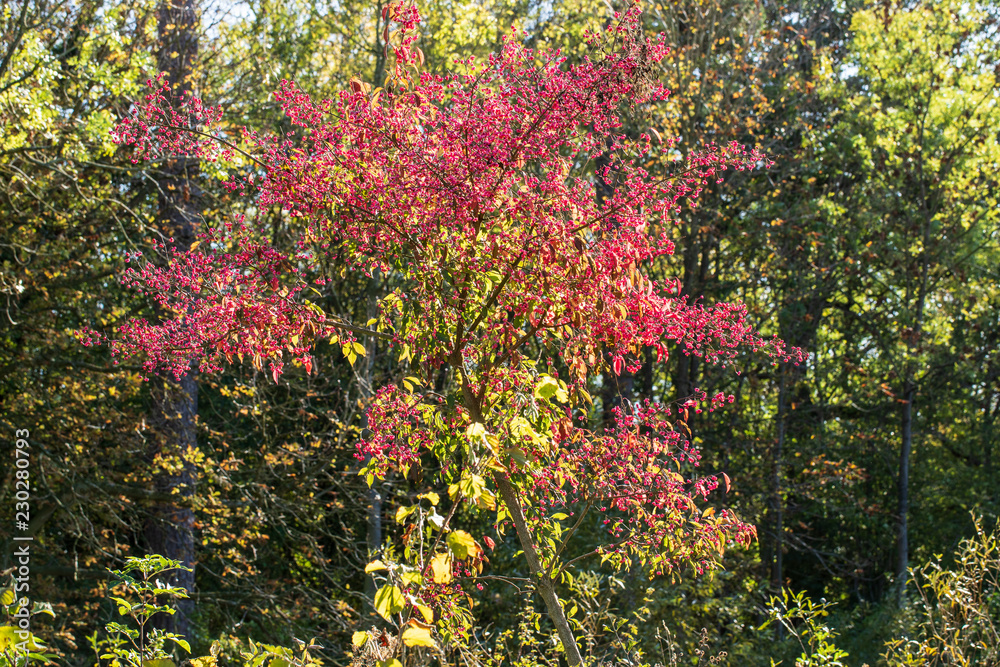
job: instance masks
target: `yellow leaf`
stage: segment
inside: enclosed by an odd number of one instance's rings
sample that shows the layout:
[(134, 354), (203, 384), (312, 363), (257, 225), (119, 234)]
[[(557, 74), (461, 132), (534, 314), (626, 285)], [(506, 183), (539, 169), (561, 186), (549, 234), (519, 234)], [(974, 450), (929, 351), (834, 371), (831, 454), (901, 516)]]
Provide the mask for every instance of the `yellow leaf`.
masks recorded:
[(431, 561), (431, 565), (434, 583), (441, 584), (448, 584), (452, 579), (451, 555), (447, 553), (439, 553), (434, 556)]
[(400, 506), (397, 510), (395, 516), (395, 521), (398, 523), (403, 523), (407, 517), (411, 514), (416, 510), (416, 506), (414, 505), (412, 506)]
[(385, 620), (390, 620), (391, 615), (403, 610), (403, 596), (401, 591), (394, 585), (385, 585), (377, 591), (374, 601), (376, 612), (380, 614)]
[(366, 565), (365, 569), (365, 573), (369, 573), (382, 570), (388, 570), (387, 566), (380, 560), (376, 560)]
[(459, 560), (465, 560), (466, 558), (478, 556), (481, 551), (481, 549), (472, 536), (467, 532), (460, 530), (455, 530), (448, 534), (447, 539), (448, 546)]
[(16, 643), (16, 628), (12, 626), (4, 626), (0, 628), (0, 651), (5, 651), (12, 645)]
[(434, 618), (434, 614), (432, 609), (426, 606), (417, 604), (419, 605), (414, 605), (423, 618), (426, 623), (433, 623)]
[(358, 631), (353, 633), (352, 638), (352, 646), (355, 648), (359, 648), (363, 646), (367, 641), (369, 637), (367, 631)]
[(485, 427), (482, 423), (477, 422), (470, 425), (467, 429), (467, 436), (470, 441), (480, 440), (485, 443), (487, 434)]
[(415, 646), (434, 647), (435, 645), (429, 629), (413, 625), (411, 625), (404, 630), (401, 637), (403, 642), (406, 646)]
[(153, 659), (151, 660), (144, 660), (142, 663), (142, 667), (177, 667), (173, 660), (169, 659)]

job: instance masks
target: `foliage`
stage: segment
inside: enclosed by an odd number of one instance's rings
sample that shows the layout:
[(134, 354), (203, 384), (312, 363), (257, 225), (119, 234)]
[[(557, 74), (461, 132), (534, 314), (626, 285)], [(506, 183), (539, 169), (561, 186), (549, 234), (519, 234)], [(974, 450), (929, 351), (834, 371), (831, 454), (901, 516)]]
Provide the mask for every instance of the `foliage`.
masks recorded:
[(975, 535), (962, 540), (957, 549), (952, 569), (941, 567), (941, 555), (913, 571), (912, 575), (917, 594), (915, 605), (918, 615), (918, 639), (896, 638), (887, 643), (886, 661), (890, 666), (991, 665), (1000, 662), (1000, 545), (1000, 525), (988, 531), (984, 529), (982, 516), (973, 516)]
[[(764, 628), (773, 622), (780, 624), (797, 643), (802, 652), (794, 662), (796, 667), (817, 667), (822, 666), (843, 667), (847, 664), (842, 660), (848, 657), (847, 653), (837, 647), (834, 641), (838, 633), (822, 620), (829, 615), (832, 604), (824, 600), (817, 603), (806, 596), (804, 592), (794, 593), (786, 589), (782, 593), (781, 597), (772, 597), (767, 611), (770, 618), (760, 629)], [(776, 664), (772, 659), (772, 666)]]
[[(651, 345), (629, 350), (618, 375), (608, 345), (598, 346), (584, 380), (574, 373), (547, 323), (519, 349), (532, 383), (510, 402), (494, 387), (484, 435), (468, 433), (460, 367), (447, 361), (436, 367), (394, 340), (418, 330), (454, 339), (455, 321), (386, 297), (408, 293), (416, 268), (365, 271), (350, 238), (316, 262), (299, 259), (305, 229), (323, 227), (262, 200), (257, 186), (269, 170), (243, 155), (202, 165), (197, 185), (201, 228), (220, 240), (208, 256), (253, 243), (275, 249), (302, 274), (279, 265), (279, 284), (320, 309), (338, 344), (307, 345), (310, 370), (283, 346), (279, 383), (264, 357), (198, 375), (197, 449), (150, 458), (149, 371), (97, 347), (80, 349), (73, 333), (87, 326), (104, 332), (155, 312), (157, 300), (119, 283), (136, 251), (161, 266), (160, 184), (175, 157), (132, 163), (107, 133), (155, 71), (161, 40), (156, 2), (11, 0), (0, 14), (0, 427), (33, 432), (31, 533), (43, 559), (32, 561), (32, 595), (52, 602), (57, 615), (32, 628), (69, 666), (91, 663), (85, 639), (103, 624), (104, 565), (150, 549), (144, 527), (162, 502), (189, 505), (194, 519), (197, 606), (188, 639), (196, 655), (242, 665), (247, 635), (290, 647), (298, 636), (323, 637), (323, 661), (344, 663), (355, 630), (393, 637), (373, 611), (374, 583), (398, 586), (423, 565), (416, 539), (462, 529), (484, 553), (458, 562), (464, 539), (442, 537), (437, 550), (452, 557), (456, 616), (474, 619), (477, 630), (461, 658), (472, 664), (506, 654), (526, 663), (560, 660), (558, 637), (518, 542), (489, 506), (506, 507), (491, 470), (476, 471), (467, 454), (497, 438), (503, 455), (529, 454), (502, 425), (517, 409), (553, 451), (531, 465), (547, 466), (580, 428), (597, 447), (615, 438), (614, 407), (628, 419), (647, 402), (672, 409), (667, 421), (701, 456), (677, 472), (686, 480), (716, 476), (721, 486), (697, 507), (732, 510), (760, 536), (759, 550), (727, 550), (725, 572), (695, 579), (688, 564), (653, 583), (641, 568), (617, 571), (595, 551), (614, 542), (602, 520), (628, 518), (621, 512), (539, 504), (559, 479), (518, 491), (543, 552), (573, 533), (559, 560), (594, 554), (567, 567), (554, 587), (587, 659), (681, 662), (727, 654), (730, 664), (761, 665), (803, 653), (793, 636), (776, 642), (777, 623), (758, 633), (763, 600), (787, 587), (838, 604), (819, 624), (838, 629), (848, 664), (874, 663), (886, 636), (921, 644), (922, 601), (899, 610), (885, 595), (894, 576), (902, 408), (908, 371), (914, 383), (909, 551), (915, 564), (946, 554), (939, 567), (952, 572), (953, 545), (975, 533), (968, 510), (997, 514), (996, 437), (1000, 403), (1000, 264), (996, 228), (996, 2), (683, 0), (645, 4), (641, 27), (671, 48), (647, 74), (674, 93), (653, 103), (618, 105), (612, 139), (622, 146), (564, 163), (603, 197), (619, 188), (617, 166), (631, 141), (650, 181), (675, 178), (681, 157), (735, 140), (757, 146), (777, 163), (766, 170), (727, 171), (712, 178), (662, 226), (676, 248), (636, 268), (656, 285), (672, 285), (695, 306), (741, 302), (753, 328), (811, 352), (799, 366), (744, 354), (723, 366), (684, 354), (684, 342), (660, 337), (666, 359)], [(421, 84), (393, 83), (400, 24), (382, 14), (386, 3), (251, 0), (201, 6), (200, 54), (189, 79), (198, 96), (226, 112), (211, 132), (266, 163), (267, 153), (238, 128), (265, 128), (303, 149), (309, 129), (274, 115), (281, 104), (271, 93), (283, 78), (335, 106), (352, 84), (383, 108)], [(592, 0), (455, 2), (422, 3), (420, 76), (481, 75), (507, 38), (530, 50), (535, 66), (557, 48), (568, 66), (604, 58), (585, 38), (614, 24), (615, 5)], [(475, 244), (449, 226), (425, 280), (467, 281), (472, 309), (491, 269), (455, 261)], [(407, 469), (375, 457), (394, 428), (416, 443), (438, 413), (455, 436), (436, 454), (421, 449)], [(420, 179), (373, 174), (361, 132), (378, 118), (369, 110), (338, 148), (361, 162), (329, 175), (331, 200), (343, 195), (341, 177), (364, 176), (405, 189)], [(197, 486), (183, 500), (155, 489), (153, 479), (180, 466), (196, 469)], [(736, 397), (725, 411), (677, 412), (696, 390)], [(526, 278), (561, 294), (547, 262), (532, 257)], [(640, 466), (600, 469), (590, 494)], [(614, 626), (627, 632), (643, 657), (616, 652)], [(528, 159), (513, 172), (545, 184), (545, 165)], [(407, 663), (436, 659), (436, 649), (404, 647)], [(392, 414), (397, 398), (418, 414), (403, 424)], [(436, 621), (431, 637), (457, 661), (456, 654)], [(295, 161), (281, 174), (323, 180)], [(915, 327), (924, 266), (927, 288), (921, 328)], [(412, 132), (435, 122), (409, 120), (397, 104), (398, 120)], [(247, 197), (225, 185), (253, 174)], [(423, 184), (411, 192), (448, 210)], [(401, 200), (370, 194), (368, 201), (385, 209)], [(588, 255), (603, 233), (581, 233)], [(246, 215), (247, 232), (219, 228)], [(13, 502), (3, 501), (0, 522), (11, 525)], [(392, 141), (375, 131), (371, 146), (383, 151)], [(10, 498), (9, 475), (1, 472), (0, 499)], [(371, 489), (357, 471), (373, 464)], [(446, 530), (433, 527), (457, 505)], [(406, 151), (392, 145), (389, 167)], [(396, 510), (416, 507), (399, 525)], [(377, 558), (388, 569), (363, 572)], [(523, 317), (508, 322), (528, 334)]]
[(50, 604), (34, 602), (30, 603), (26, 597), (18, 597), (17, 593), (23, 590), (24, 586), (18, 586), (15, 576), (11, 574), (10, 581), (0, 593), (0, 609), (4, 613), (0, 626), (0, 667), (25, 667), (32, 660), (39, 661), (43, 664), (51, 664), (56, 657), (31, 628), (31, 618), (40, 615), (55, 616)]
[[(299, 142), (243, 131), (261, 175), (233, 177), (231, 190), (257, 190), (259, 205), (280, 206), (297, 224), (296, 254), (282, 253), (242, 219), (206, 232), (200, 248), (176, 256), (167, 269), (141, 264), (126, 279), (178, 316), (157, 325), (136, 319), (122, 329), (117, 354), (146, 353), (146, 369), (165, 367), (180, 376), (196, 358), (204, 371), (246, 356), (258, 370), (267, 362), (276, 383), (284, 369), (284, 349), (310, 373), (312, 341), (329, 337), (352, 363), (366, 352), (357, 335), (390, 340), (413, 375), (379, 390), (367, 417), (371, 436), (358, 446), (368, 481), (436, 459), (452, 505), (446, 514), (401, 507), (396, 522), (406, 523), (401, 563), (372, 562), (366, 570), (388, 573), (374, 600), (375, 611), (396, 623), (404, 646), (433, 646), (432, 619), (446, 644), (468, 638), (472, 627), (456, 577), (474, 579), (483, 571), (484, 547), (467, 532), (448, 525), (463, 502), (513, 523), (532, 576), (572, 663), (581, 661), (554, 586), (573, 564), (592, 555), (621, 569), (638, 563), (653, 573), (677, 575), (684, 566), (698, 573), (714, 566), (729, 543), (748, 543), (754, 531), (729, 511), (695, 505), (719, 485), (718, 478), (681, 474), (700, 457), (684, 437), (684, 422), (702, 400), (713, 410), (733, 397), (699, 394), (675, 408), (651, 404), (618, 411), (616, 429), (600, 434), (575, 424), (573, 412), (590, 402), (584, 383), (609, 355), (614, 374), (636, 367), (635, 353), (646, 345), (665, 355), (664, 338), (709, 362), (731, 362), (743, 346), (787, 361), (797, 353), (754, 333), (740, 304), (694, 305), (675, 285), (643, 277), (642, 264), (673, 251), (665, 228), (680, 206), (728, 169), (752, 169), (764, 156), (734, 144), (692, 153), (672, 176), (650, 181), (640, 163), (653, 149), (649, 133), (636, 141), (616, 133), (618, 105), (657, 100), (667, 93), (647, 77), (665, 50), (660, 42), (641, 39), (638, 10), (629, 10), (605, 31), (587, 38), (594, 59), (566, 66), (561, 55), (527, 52), (513, 34), (486, 67), (443, 77), (420, 72), (423, 54), (415, 44), (419, 16), (411, 5), (389, 5), (384, 17), (400, 23), (391, 86), (375, 90), (358, 80), (337, 99), (315, 102), (289, 83), (275, 94), (301, 135)], [(117, 138), (136, 147), (136, 160), (180, 152), (223, 161), (252, 154), (212, 132), (223, 112), (188, 99), (182, 112), (170, 108), (162, 84), (157, 82), (138, 111), (118, 124)], [(365, 328), (328, 314), (303, 296), (334, 278), (321, 272), (332, 259), (345, 264), (344, 270), (391, 276), (398, 287), (385, 295)], [(591, 508), (603, 513), (611, 542), (570, 558), (562, 553)], [(601, 175), (618, 183), (615, 192), (599, 202), (589, 181), (570, 175), (574, 164), (584, 164), (610, 147), (613, 158)], [(429, 389), (448, 366), (456, 372), (457, 397)], [(528, 358), (528, 343), (552, 357), (547, 365)], [(421, 496), (435, 509), (442, 495), (432, 491)], [(205, 127), (187, 128), (189, 115)]]
[[(166, 584), (161, 578), (171, 571), (183, 567), (180, 562), (157, 555), (149, 555), (142, 557), (129, 557), (122, 570), (110, 570), (111, 575), (118, 581), (112, 586), (117, 595), (108, 595), (109, 600), (115, 604), (118, 615), (130, 618), (132, 625), (112, 621), (105, 626), (108, 637), (100, 638), (95, 634), (90, 640), (100, 666), (105, 659), (113, 667), (172, 667), (176, 664), (167, 648), (167, 642), (190, 653), (190, 643), (180, 635), (154, 627), (150, 622), (156, 614), (171, 614), (175, 612), (173, 602), (187, 597), (184, 589)], [(197, 667), (216, 667), (219, 658), (238, 656), (245, 667), (309, 667), (316, 664), (315, 656), (310, 651), (316, 648), (315, 640), (306, 645), (300, 642), (299, 651), (280, 646), (222, 638), (212, 644), (209, 656), (192, 658), (189, 663)]]
[(141, 557), (129, 557), (121, 570), (109, 570), (116, 583), (113, 587), (120, 595), (109, 595), (109, 599), (116, 605), (118, 616), (128, 618), (132, 624), (110, 622), (105, 627), (109, 637), (98, 639), (96, 633), (90, 640), (98, 659), (98, 665), (105, 660), (113, 667), (142, 667), (151, 663), (159, 667), (170, 667), (175, 664), (171, 658), (172, 651), (167, 650), (167, 642), (190, 652), (190, 643), (180, 635), (154, 627), (150, 620), (157, 614), (174, 614), (175, 610), (172, 605), (174, 600), (188, 598), (184, 589), (166, 584), (162, 578), (170, 571), (185, 567), (179, 562), (156, 555)]

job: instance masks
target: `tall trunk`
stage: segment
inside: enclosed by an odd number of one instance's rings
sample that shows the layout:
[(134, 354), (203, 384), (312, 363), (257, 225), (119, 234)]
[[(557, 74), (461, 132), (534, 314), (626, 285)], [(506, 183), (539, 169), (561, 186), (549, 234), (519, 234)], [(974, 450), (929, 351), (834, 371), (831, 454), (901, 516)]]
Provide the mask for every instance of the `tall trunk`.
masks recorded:
[(783, 530), (782, 468), (786, 429), (787, 393), (787, 379), (786, 364), (781, 364), (781, 376), (779, 388), (775, 445), (772, 454), (772, 486), (771, 509), (773, 518), (772, 523), (772, 539), (773, 549), (771, 563), (771, 586), (779, 591), (783, 583)]
[(911, 378), (907, 377), (904, 385), (901, 426), (902, 435), (898, 479), (898, 524), (896, 578), (897, 602), (902, 603), (908, 571), (908, 515), (910, 502), (909, 488), (910, 457), (912, 449), (912, 424), (913, 414), (912, 410), (915, 393), (915, 387)]
[[(776, 591), (780, 591), (784, 581), (783, 562), (784, 537), (782, 483), (782, 468), (786, 429), (787, 393), (787, 364), (782, 362), (777, 411), (777, 431), (772, 456), (772, 484), (771, 511), (772, 515), (771, 558), (771, 586)], [(780, 622), (776, 627), (776, 638), (779, 642), (784, 639), (784, 627)]]
[[(161, 497), (171, 495), (177, 498), (176, 502), (158, 503), (152, 506), (144, 530), (147, 550), (181, 562), (191, 571), (175, 571), (167, 577), (170, 584), (184, 589), (190, 596), (194, 588), (195, 545), (194, 536), (194, 515), (191, 506), (198, 474), (185, 454), (196, 446), (196, 423), (198, 387), (193, 370), (178, 381), (158, 378), (154, 381), (150, 419), (152, 434), (147, 452), (152, 460), (158, 455), (166, 460), (180, 457), (182, 462), (179, 467), (170, 466), (171, 473), (162, 468), (154, 472), (152, 480), (153, 491)], [(175, 615), (159, 614), (152, 619), (153, 626), (188, 637), (193, 601), (189, 598), (177, 601)]]
[[(178, 502), (158, 504), (152, 507), (144, 531), (148, 550), (179, 561), (192, 570), (175, 572), (169, 579), (172, 584), (193, 594), (195, 560), (194, 517), (191, 505), (197, 479), (197, 471), (187, 454), (196, 447), (196, 423), (198, 392), (196, 369), (192, 368), (179, 382), (163, 377), (155, 379), (150, 412), (150, 423), (153, 433), (147, 453), (150, 459), (179, 460), (181, 465), (164, 467), (154, 472), (152, 484), (157, 493), (176, 495)], [(158, 18), (159, 43), (158, 68), (167, 75), (176, 101), (191, 92), (191, 79), (198, 50), (198, 14), (196, 0), (164, 0), (159, 9)], [(199, 169), (198, 160), (181, 158), (168, 160), (157, 178), (160, 192), (160, 223), (163, 233), (171, 239), (171, 247), (180, 251), (187, 251), (194, 242), (199, 215), (197, 178)], [(175, 615), (159, 615), (153, 618), (154, 626), (188, 636), (193, 600), (179, 600)]]
[[(931, 239), (932, 216), (927, 185), (923, 176), (923, 151), (917, 154), (920, 178), (920, 203), (922, 215), (922, 243), (919, 258), (920, 280), (916, 296), (914, 325), (906, 337), (907, 353), (905, 368), (901, 422), (901, 436), (898, 481), (898, 522), (896, 580), (897, 604), (902, 605), (905, 599), (905, 591), (908, 574), (908, 516), (910, 505), (909, 482), (913, 437), (914, 403), (918, 390), (916, 378), (916, 357), (921, 343), (923, 318), (928, 290), (930, 256), (928, 250)], [(920, 131), (920, 142), (923, 137), (923, 127)]]
[[(698, 223), (692, 222), (685, 225), (682, 241), (683, 245), (683, 273), (680, 296), (685, 297), (689, 300), (693, 299), (702, 288), (707, 270), (705, 243), (699, 243)], [(676, 356), (675, 399), (684, 400), (693, 393), (698, 373), (698, 358), (684, 353), (679, 345)]]
[(994, 425), (997, 415), (1000, 410), (1000, 401), (993, 402), (992, 387), (997, 387), (1000, 374), (992, 370), (992, 366), (988, 366), (984, 393), (983, 416), (981, 427), (981, 437), (984, 448), (983, 458), (985, 470), (988, 476), (992, 478), (993, 468)]
[(387, 27), (388, 22), (383, 22), (382, 13), (386, 3), (382, 0), (378, 0), (375, 9), (375, 42), (374, 46), (375, 64), (372, 84), (373, 88), (384, 87), (386, 75), (387, 56), (388, 44), (382, 41), (383, 32)]
[(627, 400), (632, 401), (635, 377), (632, 373), (623, 368), (620, 374), (616, 374), (611, 370), (605, 370), (602, 374), (602, 387), (601, 391), (602, 407), (602, 417), (604, 428), (609, 429), (615, 425), (614, 410), (622, 405)]

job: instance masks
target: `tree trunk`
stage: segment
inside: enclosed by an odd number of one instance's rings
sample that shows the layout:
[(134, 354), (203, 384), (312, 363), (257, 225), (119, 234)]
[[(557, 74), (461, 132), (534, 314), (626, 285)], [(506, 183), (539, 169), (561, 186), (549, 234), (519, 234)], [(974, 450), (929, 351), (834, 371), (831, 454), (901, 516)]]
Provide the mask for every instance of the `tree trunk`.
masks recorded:
[(526, 519), (515, 490), (502, 472), (493, 475), (498, 491), (512, 518), (518, 538), (532, 574), (544, 603), (549, 617), (554, 624), (565, 651), (567, 661), (571, 667), (583, 664), (583, 659), (562, 605), (555, 591), (555, 582), (547, 576), (543, 569), (527, 525)]
[[(898, 479), (898, 526), (896, 580), (897, 603), (900, 607), (904, 602), (908, 571), (908, 516), (910, 505), (909, 483), (911, 454), (913, 441), (913, 407), (917, 392), (917, 382), (915, 378), (915, 359), (921, 344), (923, 317), (927, 298), (930, 258), (928, 253), (931, 237), (932, 216), (925, 182), (921, 176), (921, 207), (923, 215), (922, 244), (920, 255), (920, 281), (917, 292), (913, 330), (908, 333), (904, 331), (907, 348), (903, 394), (900, 453)], [(922, 152), (918, 164), (922, 176), (923, 169)]]
[[(148, 451), (151, 462), (158, 455), (166, 461), (180, 456), (182, 462), (175, 472), (167, 472), (161, 468), (154, 471), (152, 479), (153, 492), (164, 496), (171, 495), (188, 501), (194, 495), (197, 473), (185, 454), (196, 446), (196, 423), (198, 387), (193, 370), (178, 381), (162, 378), (154, 379), (150, 417), (152, 434)], [(180, 561), (189, 571), (175, 571), (165, 577), (172, 586), (183, 588), (190, 596), (194, 588), (195, 545), (194, 536), (194, 514), (189, 502), (157, 503), (151, 507), (144, 531), (148, 552)], [(191, 613), (194, 603), (190, 598), (177, 601), (175, 615), (158, 614), (152, 620), (153, 626), (189, 637)]]
[(602, 409), (602, 420), (605, 429), (612, 429), (615, 424), (614, 412), (615, 408), (621, 407), (626, 400), (632, 401), (634, 385), (634, 375), (627, 370), (623, 368), (620, 374), (616, 375), (612, 369), (605, 370), (602, 374), (602, 387), (601, 391)]
[[(153, 434), (147, 453), (151, 461), (158, 456), (165, 460), (181, 460), (173, 472), (154, 470), (152, 484), (154, 492), (176, 495), (187, 502), (158, 504), (152, 507), (144, 529), (148, 551), (176, 560), (192, 570), (176, 572), (168, 577), (171, 584), (185, 589), (189, 595), (193, 593), (195, 556), (194, 517), (190, 501), (195, 492), (197, 472), (187, 453), (196, 447), (196, 423), (198, 392), (195, 367), (179, 381), (160, 376), (154, 380), (150, 418)], [(198, 14), (196, 0), (163, 0), (158, 13), (159, 48), (157, 63), (160, 71), (167, 74), (175, 104), (190, 92), (194, 63), (198, 53)], [(167, 161), (157, 178), (160, 194), (160, 225), (172, 248), (182, 252), (190, 249), (196, 235), (196, 222), (200, 216), (198, 182), (199, 161), (181, 158)], [(189, 635), (192, 599), (177, 601), (177, 612), (173, 616), (160, 614), (153, 618), (154, 626), (183, 635)]]
[(898, 481), (898, 520), (896, 578), (897, 603), (902, 604), (908, 574), (908, 515), (910, 502), (909, 490), (910, 457), (912, 449), (912, 441), (913, 401), (915, 397), (915, 388), (912, 380), (908, 377), (904, 385), (901, 425), (902, 436), (901, 441)]
[(779, 390), (777, 416), (777, 431), (775, 443), (772, 455), (772, 488), (771, 509), (773, 518), (772, 525), (772, 537), (771, 584), (774, 589), (780, 591), (783, 584), (783, 531), (782, 468), (786, 429), (787, 391), (786, 364), (782, 363), (781, 368), (781, 376)]

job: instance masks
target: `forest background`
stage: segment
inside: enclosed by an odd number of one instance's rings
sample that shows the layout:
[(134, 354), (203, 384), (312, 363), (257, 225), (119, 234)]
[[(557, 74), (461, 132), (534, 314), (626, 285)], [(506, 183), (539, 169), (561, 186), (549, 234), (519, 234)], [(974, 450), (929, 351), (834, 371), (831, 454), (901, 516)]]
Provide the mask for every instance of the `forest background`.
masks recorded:
[[(593, 569), (571, 583), (594, 659), (698, 660), (699, 649), (737, 664), (762, 664), (818, 650), (799, 643), (814, 627), (803, 621), (757, 629), (773, 614), (783, 587), (832, 603), (822, 624), (839, 630), (844, 664), (879, 663), (890, 639), (922, 636), (916, 594), (896, 585), (915, 564), (963, 567), (954, 556), (962, 540), (977, 535), (973, 515), (991, 527), (999, 510), (994, 455), (1000, 406), (1000, 236), (997, 6), (964, 2), (683, 0), (644, 7), (646, 31), (665, 34), (671, 51), (658, 67), (670, 98), (624, 120), (635, 135), (653, 127), (685, 156), (711, 142), (758, 145), (776, 164), (768, 170), (732, 173), (683, 212), (673, 235), (678, 252), (662, 271), (703, 302), (743, 301), (756, 327), (808, 352), (803, 364), (744, 359), (738, 375), (677, 352), (659, 366), (648, 348), (636, 372), (606, 373), (592, 383), (594, 424), (606, 422), (612, 407), (646, 399), (674, 404), (700, 390), (737, 396), (723, 411), (689, 415), (685, 427), (703, 455), (702, 469), (732, 477), (732, 487), (712, 500), (757, 526), (759, 541), (726, 554), (724, 571), (672, 580)], [(80, 346), (83, 329), (111, 331), (132, 316), (153, 316), (154, 301), (119, 283), (130, 254), (157, 255), (159, 240), (179, 236), (194, 244), (199, 220), (255, 213), (267, 217), (278, 245), (289, 223), (280, 210), (261, 210), (223, 187), (224, 168), (208, 163), (135, 163), (109, 132), (160, 70), (225, 112), (225, 123), (292, 130), (271, 93), (284, 78), (319, 99), (366, 81), (380, 85), (388, 65), (381, 3), (246, 2), (234, 4), (18, 0), (3, 4), (0, 49), (0, 259), (3, 456), (14, 462), (15, 432), (28, 429), (32, 450), (32, 598), (52, 603), (55, 618), (36, 620), (35, 631), (66, 664), (94, 664), (87, 638), (116, 616), (108, 594), (108, 571), (133, 556), (156, 552), (194, 565), (173, 583), (191, 593), (168, 623), (203, 656), (215, 640), (222, 653), (241, 636), (291, 646), (296, 638), (319, 638), (325, 663), (348, 663), (354, 632), (378, 625), (371, 602), (375, 587), (364, 567), (392, 533), (398, 507), (411, 505), (425, 486), (419, 471), (367, 485), (354, 454), (374, 388), (403, 378), (399, 356), (367, 338), (363, 357), (337, 345), (317, 345), (312, 370), (292, 363), (278, 381), (249, 362), (171, 385), (130, 362), (115, 364), (106, 348)], [(423, 66), (432, 73), (451, 69), (455, 59), (492, 53), (513, 24), (532, 48), (560, 47), (571, 59), (582, 54), (585, 32), (605, 27), (616, 8), (602, 1), (496, 2), (421, 4)], [(543, 644), (549, 630), (533, 596), (492, 581), (475, 604), (480, 624), (495, 633), (526, 632)], [(318, 306), (368, 322), (384, 284), (350, 272), (319, 295)], [(517, 575), (516, 546), (483, 519), (480, 532), (496, 540), (487, 575)], [(15, 466), (4, 464), (0, 522), (14, 526)], [(12, 546), (0, 558), (0, 571), (14, 566)]]

